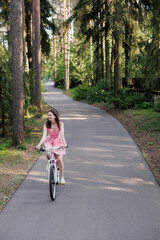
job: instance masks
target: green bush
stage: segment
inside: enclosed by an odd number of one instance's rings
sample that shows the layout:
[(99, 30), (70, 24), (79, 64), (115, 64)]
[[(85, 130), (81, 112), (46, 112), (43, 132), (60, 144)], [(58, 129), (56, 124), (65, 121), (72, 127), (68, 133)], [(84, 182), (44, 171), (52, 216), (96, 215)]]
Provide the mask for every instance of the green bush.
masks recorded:
[(106, 91), (103, 89), (99, 89), (101, 88), (94, 86), (96, 87), (90, 87), (88, 90), (86, 100), (90, 103), (94, 103), (105, 102), (106, 99), (108, 95)]
[(0, 151), (5, 150), (12, 146), (12, 139), (10, 138), (4, 138), (6, 139), (1, 139), (0, 144)]
[(89, 87), (89, 86), (82, 84), (84, 85), (78, 86), (76, 87), (71, 90), (73, 99), (77, 100), (81, 100), (86, 99)]
[(21, 145), (16, 146), (17, 149), (21, 151), (25, 151), (27, 149), (25, 145), (23, 144), (19, 144)]
[(157, 101), (156, 102), (154, 105), (154, 109), (155, 111), (160, 112), (160, 99)]
[[(143, 109), (152, 108), (154, 104), (150, 101), (148, 101), (147, 97), (144, 96), (137, 92), (130, 91), (130, 89), (123, 89), (119, 90), (118, 95), (119, 96), (115, 97), (113, 91), (107, 91), (103, 89), (100, 85), (94, 86), (91, 87), (85, 84), (80, 85), (82, 86), (76, 87), (71, 90), (73, 98), (76, 100), (80, 100), (84, 99), (91, 104), (94, 103), (104, 102), (106, 104), (113, 105), (116, 107), (123, 109), (133, 108), (138, 109)], [(155, 106), (156, 109), (160, 109), (157, 107), (160, 106), (160, 103), (156, 105)]]
[(152, 106), (152, 103), (148, 101), (146, 97), (137, 92), (133, 92), (129, 90), (131, 89), (122, 89), (118, 92), (118, 96), (116, 97), (117, 98), (113, 97), (109, 100), (113, 103), (114, 103), (115, 107), (121, 108), (122, 109), (135, 108), (137, 109), (148, 108)]

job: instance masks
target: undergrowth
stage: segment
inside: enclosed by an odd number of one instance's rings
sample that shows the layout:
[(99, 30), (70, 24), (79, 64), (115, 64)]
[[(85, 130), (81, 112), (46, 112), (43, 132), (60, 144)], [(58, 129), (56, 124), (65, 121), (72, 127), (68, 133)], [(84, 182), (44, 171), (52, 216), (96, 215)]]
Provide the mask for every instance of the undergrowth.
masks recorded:
[(101, 103), (115, 107), (122, 109), (128, 109), (132, 108), (137, 109), (152, 109), (155, 111), (160, 112), (160, 98), (155, 104), (153, 100), (147, 98), (144, 94), (137, 92), (130, 90), (132, 89), (125, 88), (118, 90), (118, 94), (115, 98), (114, 93), (112, 90), (108, 91), (104, 90), (101, 85), (93, 86), (92, 87), (84, 84), (85, 85), (78, 86), (70, 90), (73, 99), (77, 100), (81, 100), (85, 99), (88, 103), (92, 104), (93, 103)]

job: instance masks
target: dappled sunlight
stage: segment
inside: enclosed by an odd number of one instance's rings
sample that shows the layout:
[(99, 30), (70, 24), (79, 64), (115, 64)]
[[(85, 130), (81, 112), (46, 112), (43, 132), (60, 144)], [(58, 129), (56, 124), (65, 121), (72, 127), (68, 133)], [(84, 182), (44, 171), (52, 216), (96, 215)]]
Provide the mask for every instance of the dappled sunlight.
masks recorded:
[[(95, 147), (74, 147), (75, 150), (79, 151), (84, 154), (88, 152), (89, 153), (91, 154), (92, 152), (92, 157), (96, 156), (102, 158), (107, 158), (107, 159), (111, 158), (115, 158), (115, 156), (123, 157), (124, 155), (126, 160), (134, 157), (136, 157), (140, 154), (136, 151), (135, 150), (133, 146), (133, 148), (129, 146), (125, 145), (127, 146), (112, 144), (108, 144), (109, 146), (108, 147), (106, 143), (106, 147), (105, 148)], [(119, 149), (124, 149), (124, 152), (120, 152), (116, 151)]]
[(84, 188), (100, 190), (106, 190), (121, 191), (134, 193), (138, 193), (137, 190), (138, 189), (133, 187), (139, 187), (147, 185), (155, 185), (155, 183), (151, 181), (145, 181), (144, 179), (138, 178), (126, 178), (124, 177), (110, 176), (109, 175), (104, 177), (101, 176), (97, 177), (81, 177), (71, 176), (68, 184), (73, 185), (79, 186)]
[(121, 183), (125, 183), (124, 184), (136, 186), (143, 185), (155, 185), (155, 183), (150, 181), (145, 181), (144, 179), (138, 178), (122, 178), (124, 179), (120, 178), (117, 180)]
[(61, 120), (87, 120), (89, 118), (79, 117), (74, 116), (70, 117), (61, 117)]
[(31, 180), (41, 182), (48, 183), (48, 180), (47, 175), (45, 171), (31, 171), (27, 178), (27, 180)]
[(37, 177), (30, 177), (30, 175), (27, 179), (27, 180), (31, 180), (41, 182), (48, 183), (48, 179), (41, 178)]
[(40, 171), (31, 171), (30, 174), (32, 176), (46, 176), (46, 172)]
[(84, 178), (80, 177), (76, 177), (72, 179), (83, 182), (90, 182), (100, 184), (104, 184), (102, 185), (107, 184), (116, 184), (108, 180), (105, 180), (101, 178), (96, 179), (98, 178), (92, 178), (94, 177), (90, 178)]
[[(128, 167), (129, 165), (125, 163), (113, 163), (109, 162), (111, 163), (108, 162), (104, 164), (105, 167), (116, 168)], [(143, 165), (138, 164), (134, 167), (137, 169), (145, 169), (144, 163)]]
[(141, 178), (129, 178), (121, 176), (111, 175), (102, 175), (102, 178), (106, 178), (106, 177), (110, 179), (111, 181), (116, 182), (119, 184), (119, 183), (132, 186), (148, 185), (155, 185), (155, 183), (151, 181), (147, 181)]
[[(76, 185), (90, 189), (103, 190), (123, 191), (126, 192), (139, 193), (136, 191), (138, 191), (137, 187), (146, 186), (154, 186), (156, 182), (149, 180), (148, 180), (138, 177), (129, 177), (114, 175), (106, 174), (108, 173), (104, 171), (97, 169), (96, 175), (91, 175), (91, 173), (88, 173), (88, 168), (85, 168), (85, 164), (95, 164), (100, 165), (96, 162), (89, 162), (85, 161), (87, 162), (83, 162), (84, 166), (84, 171), (66, 171), (66, 174), (70, 176), (70, 184)], [(109, 166), (115, 168), (115, 167), (119, 168), (124, 167), (124, 165), (118, 164), (113, 164)], [(140, 170), (142, 168), (141, 163), (139, 166)]]
[(94, 161), (84, 161), (80, 163), (85, 164), (92, 165), (96, 165), (100, 166), (101, 165), (105, 167), (116, 168), (128, 167), (128, 164), (122, 163), (114, 163), (108, 162), (104, 164), (103, 162), (98, 161), (92, 162)]
[[(97, 152), (103, 152), (101, 153), (105, 152), (108, 153), (109, 152), (113, 152), (113, 149), (103, 148), (96, 147), (98, 148), (94, 147), (95, 148), (87, 147), (75, 147), (77, 148), (73, 148), (81, 151)], [(124, 147), (124, 148), (128, 146), (115, 145), (117, 146), (115, 147)]]
[(43, 93), (43, 95), (53, 95), (51, 96), (56, 95), (61, 95), (63, 93), (59, 92), (53, 92), (55, 93), (51, 92), (48, 91), (48, 92)]
[(122, 136), (124, 137), (116, 135), (115, 136), (111, 135), (113, 136), (107, 135), (101, 136), (99, 135), (98, 137), (98, 135), (93, 138), (101, 140), (103, 136), (103, 139), (113, 141), (128, 142), (133, 142), (132, 138), (127, 136)]
[(129, 193), (134, 193), (135, 195), (136, 191), (135, 190), (127, 188), (117, 187), (103, 185), (103, 184), (97, 187), (94, 185), (81, 184), (80, 182), (70, 181), (68, 183), (69, 185), (83, 188), (95, 190), (99, 190), (103, 191), (101, 190), (105, 191), (103, 190), (119, 191)]

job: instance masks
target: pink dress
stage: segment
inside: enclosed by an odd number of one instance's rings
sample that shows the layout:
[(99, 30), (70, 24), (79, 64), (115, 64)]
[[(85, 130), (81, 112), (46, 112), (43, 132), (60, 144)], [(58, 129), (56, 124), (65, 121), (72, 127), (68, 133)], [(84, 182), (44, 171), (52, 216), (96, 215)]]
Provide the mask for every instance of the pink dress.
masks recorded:
[[(60, 130), (57, 125), (55, 132), (51, 129), (53, 128), (47, 128), (48, 134), (48, 135), (45, 140), (44, 144), (45, 148), (55, 147), (59, 147), (63, 146), (63, 142), (60, 135)], [(59, 155), (65, 155), (66, 153), (66, 151), (65, 150), (61, 151), (57, 151), (55, 150), (54, 152)]]

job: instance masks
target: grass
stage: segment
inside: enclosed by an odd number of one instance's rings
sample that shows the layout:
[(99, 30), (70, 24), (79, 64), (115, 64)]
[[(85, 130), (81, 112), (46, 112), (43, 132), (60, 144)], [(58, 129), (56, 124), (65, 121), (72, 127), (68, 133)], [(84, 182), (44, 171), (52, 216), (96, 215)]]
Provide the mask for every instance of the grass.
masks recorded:
[(159, 141), (160, 133), (160, 113), (155, 111), (151, 109), (139, 109), (141, 110), (129, 109), (131, 110), (126, 110), (126, 113), (130, 116), (132, 117), (133, 116), (135, 120), (135, 127), (136, 125), (138, 127), (138, 131), (144, 130), (150, 132), (151, 135), (157, 139), (157, 141)]

